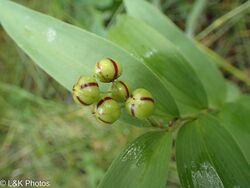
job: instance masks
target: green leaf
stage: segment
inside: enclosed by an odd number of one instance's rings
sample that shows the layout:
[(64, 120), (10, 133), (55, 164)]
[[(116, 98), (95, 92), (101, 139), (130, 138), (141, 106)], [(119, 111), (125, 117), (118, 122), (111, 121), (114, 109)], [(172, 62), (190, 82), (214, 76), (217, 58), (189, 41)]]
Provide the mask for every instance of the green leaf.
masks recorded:
[(250, 165), (250, 96), (243, 96), (236, 101), (235, 102), (226, 104), (222, 110), (219, 115), (220, 122), (230, 133), (236, 141), (241, 149), (247, 160)]
[(176, 46), (188, 61), (188, 62), (194, 69), (203, 84), (205, 89), (208, 96), (208, 100), (210, 107), (219, 107), (222, 105), (225, 98), (225, 84), (223, 78), (221, 74), (214, 63), (207, 54), (203, 52), (193, 43), (192, 39), (188, 38), (172, 21), (163, 14), (155, 7), (151, 5), (147, 2), (142, 0), (125, 0), (125, 3), (128, 14), (142, 20), (162, 34)]
[(156, 106), (157, 108), (174, 116), (178, 116), (178, 110), (172, 97), (169, 93), (166, 87), (156, 75), (142, 63), (137, 59), (131, 56), (130, 54), (114, 44), (102, 38), (73, 26), (62, 22), (53, 18), (31, 10), (9, 1), (4, 1), (0, 0), (0, 21), (2, 25), (7, 32), (18, 45), (23, 50), (32, 58), (37, 65), (38, 65), (65, 87), (70, 90), (80, 75), (92, 75), (95, 63), (102, 58), (107, 57), (113, 58), (122, 64), (124, 72), (121, 78), (127, 81), (133, 89), (140, 87), (148, 89), (153, 95), (156, 101)]
[(98, 188), (164, 188), (167, 180), (168, 168), (171, 153), (172, 139), (171, 134), (167, 132), (161, 132), (149, 132), (143, 135), (138, 138), (126, 148), (118, 158), (113, 162), (101, 183)]
[(192, 68), (183, 57), (171, 42), (169, 41), (159, 33), (144, 23), (134, 18), (130, 17), (122, 16), (119, 20), (117, 24), (111, 28), (109, 35), (111, 39), (132, 53), (147, 65), (165, 84), (176, 101), (180, 111), (183, 114), (192, 112), (198, 109), (207, 108), (207, 97), (204, 89), (201, 83), (196, 74)]
[(228, 102), (232, 102), (236, 100), (241, 96), (241, 92), (237, 85), (236, 85), (233, 83), (229, 81), (227, 81), (226, 84), (226, 100), (224, 101)]
[(218, 122), (215, 118), (209, 115), (201, 115), (198, 119), (181, 127), (177, 136), (176, 147), (177, 167), (180, 179), (183, 187), (213, 188), (226, 187), (249, 187), (250, 183), (250, 167), (239, 148), (237, 144), (231, 136)]

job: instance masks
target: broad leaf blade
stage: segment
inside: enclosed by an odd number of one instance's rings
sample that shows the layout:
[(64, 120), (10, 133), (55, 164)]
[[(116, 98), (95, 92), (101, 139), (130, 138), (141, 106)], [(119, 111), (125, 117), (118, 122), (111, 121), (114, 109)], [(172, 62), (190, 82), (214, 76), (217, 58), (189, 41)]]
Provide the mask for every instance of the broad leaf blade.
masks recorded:
[(231, 136), (218, 122), (215, 118), (209, 115), (202, 115), (195, 121), (184, 125), (179, 131), (176, 144), (177, 167), (180, 179), (183, 187), (204, 187), (208, 188), (219, 187), (248, 187), (250, 184), (250, 167), (236, 143)]
[(202, 109), (207, 107), (207, 97), (204, 89), (201, 83), (196, 74), (192, 68), (171, 42), (164, 37), (159, 33), (141, 21), (131, 17), (122, 16), (119, 20), (117, 24), (111, 28), (109, 35), (111, 39), (132, 53), (137, 57), (141, 59), (152, 71), (156, 73), (159, 78), (164, 81), (164, 83), (167, 87), (172, 95), (175, 99), (180, 110), (182, 114), (189, 113), (198, 109)]
[(209, 105), (212, 107), (220, 107), (225, 99), (225, 84), (223, 78), (221, 74), (214, 63), (207, 54), (203, 52), (194, 44), (192, 40), (187, 37), (175, 24), (155, 7), (151, 5), (147, 2), (143, 0), (125, 0), (125, 3), (128, 14), (142, 20), (149, 25), (155, 29), (163, 35), (175, 45), (181, 52), (188, 61), (188, 62), (194, 69), (203, 84), (205, 89), (208, 96)]
[(233, 102), (240, 98), (241, 94), (241, 92), (238, 86), (232, 82), (231, 81), (227, 81), (226, 84), (226, 100), (224, 101), (229, 102)]
[(166, 183), (168, 170), (168, 166), (170, 158), (171, 150), (172, 143), (171, 134), (166, 132), (149, 132), (141, 136), (128, 146), (125, 150), (112, 164), (100, 185), (99, 188), (157, 188), (164, 188)]
[(222, 110), (219, 115), (220, 122), (230, 133), (236, 141), (239, 146), (240, 147), (248, 162), (250, 165), (250, 96), (242, 96), (239, 100), (235, 101), (236, 102), (226, 104)]
[(0, 21), (3, 27), (18, 45), (23, 50), (42, 68), (60, 83), (69, 90), (70, 90), (80, 75), (92, 75), (95, 63), (102, 58), (107, 57), (113, 58), (122, 64), (124, 71), (123, 76), (120, 78), (127, 81), (133, 89), (140, 87), (146, 88), (151, 91), (156, 100), (156, 104), (157, 108), (174, 116), (178, 115), (178, 110), (174, 101), (167, 89), (162, 83), (163, 82), (141, 62), (122, 49), (110, 42), (104, 39), (83, 30), (57, 20), (53, 18), (31, 10), (9, 1), (0, 1)]

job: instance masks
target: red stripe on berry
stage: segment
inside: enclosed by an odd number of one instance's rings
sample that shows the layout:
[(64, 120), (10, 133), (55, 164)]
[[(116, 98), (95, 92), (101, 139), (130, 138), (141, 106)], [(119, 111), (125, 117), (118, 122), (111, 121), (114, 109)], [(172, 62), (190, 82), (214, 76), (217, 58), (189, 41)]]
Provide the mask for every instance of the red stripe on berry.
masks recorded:
[(154, 100), (152, 98), (148, 97), (141, 97), (140, 100), (145, 101), (150, 101), (154, 103)]
[(117, 79), (118, 75), (118, 68), (117, 64), (113, 59), (109, 58), (108, 58), (112, 63), (114, 67), (114, 79), (113, 77), (114, 80)]
[(130, 97), (129, 96), (129, 91), (127, 86), (124, 82), (120, 81), (119, 81), (124, 87), (126, 91), (126, 98)]
[(88, 104), (83, 101), (77, 96), (78, 97), (76, 97), (79, 102), (84, 105), (91, 105), (89, 104)]
[(105, 123), (110, 124), (113, 122), (109, 122), (104, 120), (99, 117), (98, 118), (99, 120)]
[(102, 105), (105, 101), (113, 99), (110, 97), (105, 97), (99, 101), (97, 105), (97, 110), (101, 104)]
[(99, 87), (97, 83), (95, 82), (88, 82), (90, 83), (86, 83), (81, 85), (81, 89), (88, 87), (95, 86)]
[(132, 116), (135, 116), (135, 104), (131, 104), (130, 107), (131, 112)]

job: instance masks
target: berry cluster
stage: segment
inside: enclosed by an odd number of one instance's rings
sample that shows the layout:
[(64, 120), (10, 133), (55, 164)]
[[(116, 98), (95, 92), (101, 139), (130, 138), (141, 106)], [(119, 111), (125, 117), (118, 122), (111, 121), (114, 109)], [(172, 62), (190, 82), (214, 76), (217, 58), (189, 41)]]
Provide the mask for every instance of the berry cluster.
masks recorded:
[[(150, 92), (146, 90), (141, 88), (135, 90), (131, 95), (130, 88), (126, 82), (121, 80), (116, 79), (121, 76), (122, 72), (122, 68), (120, 64), (112, 59), (107, 58), (103, 59), (96, 63), (95, 68), (95, 72), (94, 76), (83, 76), (79, 78), (79, 79), (73, 87), (73, 98), (75, 102), (84, 105), (93, 105), (94, 109), (93, 114), (95, 114), (96, 118), (105, 123), (111, 124), (118, 120), (121, 112), (121, 104), (125, 103), (126, 108), (129, 114), (140, 119), (148, 118), (153, 113), (154, 107), (154, 100)], [(111, 88), (106, 92), (102, 93), (99, 88), (96, 78), (100, 81), (104, 83), (108, 83), (112, 82)]]

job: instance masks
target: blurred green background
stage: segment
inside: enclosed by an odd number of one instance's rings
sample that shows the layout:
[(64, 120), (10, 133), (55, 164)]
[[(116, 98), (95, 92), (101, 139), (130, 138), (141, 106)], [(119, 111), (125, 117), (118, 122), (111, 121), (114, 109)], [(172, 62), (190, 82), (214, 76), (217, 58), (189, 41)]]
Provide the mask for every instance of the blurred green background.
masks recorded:
[[(145, 130), (126, 125), (104, 127), (97, 123), (90, 115), (88, 111), (73, 104), (70, 93), (34, 64), (13, 42), (0, 26), (0, 131), (0, 174), (2, 179), (22, 179), (49, 180), (51, 187), (78, 187), (95, 188), (112, 161), (128, 143)], [(226, 0), (222, 1), (216, 0), (207, 1), (203, 0), (198, 1), (186, 0), (150, 0), (187, 33), (214, 50), (228, 61), (232, 65), (240, 70), (241, 74), (250, 75), (250, 13), (236, 8), (246, 1), (234, 0)], [(105, 37), (108, 29), (115, 20), (116, 16), (124, 12), (124, 7), (121, 0), (45, 0), (41, 1), (35, 0), (16, 0), (16, 2), (80, 27)], [(234, 82), (244, 92), (249, 93), (249, 88), (246, 83), (237, 79), (235, 75), (229, 72), (222, 70), (226, 78)], [(169, 187), (179, 187), (178, 177), (177, 177), (173, 153), (173, 162), (168, 183)], [(238, 10), (234, 16), (224, 17), (232, 10)], [(193, 16), (198, 7), (200, 11), (198, 16)], [(194, 22), (190, 21), (194, 17)], [(216, 20), (221, 25), (216, 24)], [(211, 24), (213, 25), (206, 29)]]

